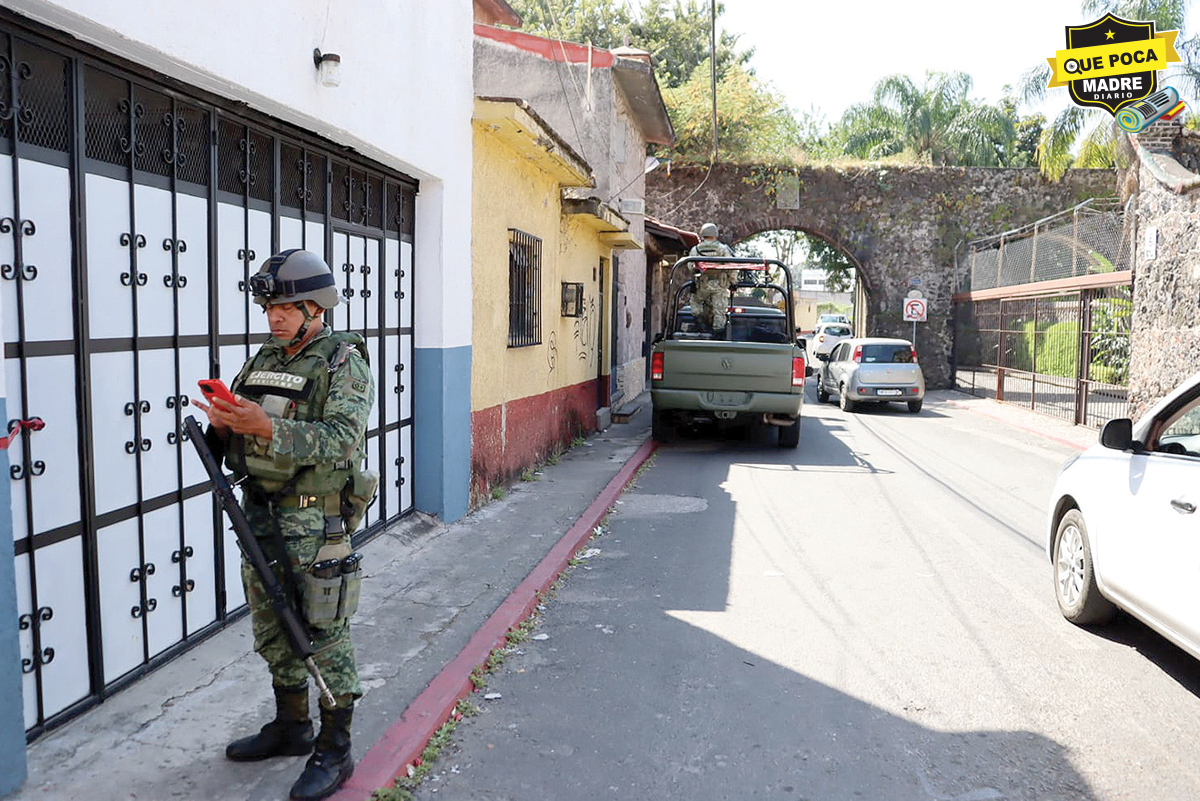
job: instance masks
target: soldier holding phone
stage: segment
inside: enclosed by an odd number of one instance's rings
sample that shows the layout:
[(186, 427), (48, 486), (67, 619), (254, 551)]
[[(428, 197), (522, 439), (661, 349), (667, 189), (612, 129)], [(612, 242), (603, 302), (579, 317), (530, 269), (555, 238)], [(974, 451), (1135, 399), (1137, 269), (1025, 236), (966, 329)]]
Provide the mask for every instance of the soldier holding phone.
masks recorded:
[[(291, 799), (318, 799), (333, 794), (353, 773), (350, 733), (354, 701), (362, 695), (350, 637), (349, 617), (357, 603), (358, 584), (344, 578), (360, 576), (358, 554), (351, 554), (346, 519), (355, 519), (355, 499), (374, 497), (369, 475), (361, 471), (365, 433), (375, 391), (363, 337), (353, 333), (335, 333), (323, 324), (321, 316), (340, 302), (333, 275), (319, 255), (293, 249), (270, 257), (250, 281), (250, 291), (268, 317), (272, 337), (242, 367), (231, 387), (237, 403), (221, 399), (219, 388), (195, 404), (207, 414), (211, 426), (206, 437), (223, 446), (226, 466), (245, 481), (244, 512), (265, 551), (277, 553), (277, 573), (303, 613), (317, 649), (315, 659), (337, 703), (320, 703), (320, 730), (315, 739), (309, 714), (308, 672), (284, 638), (258, 576), (243, 562), (242, 578), (251, 610), (255, 649), (266, 661), (272, 675), (277, 716), (258, 733), (229, 743), (226, 757), (240, 761), (313, 753), (291, 791)], [(332, 597), (321, 588), (334, 586)]]

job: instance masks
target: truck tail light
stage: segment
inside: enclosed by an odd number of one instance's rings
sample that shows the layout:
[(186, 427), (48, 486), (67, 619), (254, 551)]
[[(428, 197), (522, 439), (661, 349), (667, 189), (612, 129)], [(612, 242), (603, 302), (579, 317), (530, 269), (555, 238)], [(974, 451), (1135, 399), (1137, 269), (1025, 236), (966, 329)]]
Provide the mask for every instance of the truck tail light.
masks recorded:
[(856, 345), (853, 352), (852, 356), (852, 360), (856, 363), (861, 363), (862, 357), (862, 345)]
[(803, 386), (805, 381), (806, 365), (803, 357), (794, 357), (793, 361), (792, 382), (792, 386)]
[(663, 380), (664, 376), (664, 354), (661, 350), (652, 354), (651, 377), (652, 380)]

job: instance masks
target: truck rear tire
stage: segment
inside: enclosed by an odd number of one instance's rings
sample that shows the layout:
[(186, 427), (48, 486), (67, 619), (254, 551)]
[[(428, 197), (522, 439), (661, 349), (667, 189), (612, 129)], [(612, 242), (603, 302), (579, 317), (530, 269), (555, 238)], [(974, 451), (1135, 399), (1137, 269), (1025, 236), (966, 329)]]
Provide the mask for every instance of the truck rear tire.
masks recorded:
[(664, 444), (669, 443), (674, 440), (676, 431), (674, 423), (671, 420), (667, 412), (655, 409), (652, 413), (652, 436), (654, 440)]
[(779, 427), (778, 432), (778, 446), (782, 448), (796, 448), (800, 440), (800, 429), (801, 423), (798, 417), (796, 421), (793, 425), (785, 427)]

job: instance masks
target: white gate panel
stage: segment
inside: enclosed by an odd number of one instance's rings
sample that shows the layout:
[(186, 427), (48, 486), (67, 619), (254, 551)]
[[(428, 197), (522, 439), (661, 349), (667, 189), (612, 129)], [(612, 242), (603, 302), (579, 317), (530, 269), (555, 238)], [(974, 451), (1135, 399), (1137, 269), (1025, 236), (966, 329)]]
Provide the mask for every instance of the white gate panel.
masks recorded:
[(336, 284), (337, 289), (342, 302), (333, 311), (333, 327), (338, 330), (349, 330), (349, 311), (345, 291), (347, 266), (351, 261), (350, 238), (344, 233), (335, 231), (332, 236), (332, 256), (329, 262)]
[[(209, 353), (207, 348), (181, 348), (179, 352), (180, 376), (180, 391), (187, 399), (187, 403), (180, 409), (180, 420), (190, 415), (194, 415), (202, 428), (207, 427), (207, 417), (199, 408), (191, 404), (191, 398), (202, 398), (197, 384), (199, 380), (209, 378)], [(176, 447), (182, 450), (183, 476), (182, 486), (186, 488), (207, 481), (207, 474), (191, 443), (177, 438)]]
[(365, 326), (365, 312), (363, 296), (363, 287), (364, 255), (367, 241), (364, 237), (352, 236), (349, 239), (349, 252), (347, 261), (343, 268), (346, 272), (338, 277), (339, 284), (343, 284), (348, 314), (348, 325), (350, 331), (362, 331)]
[(245, 604), (245, 596), (241, 578), (241, 556), (236, 536), (230, 528), (228, 517), (223, 511), (220, 518), (222, 530), (224, 537), (224, 558), (226, 601), (226, 612), (231, 611)]
[(325, 246), (325, 228), (324, 224), (320, 222), (306, 221), (304, 226), (305, 238), (304, 248), (326, 259)]
[[(0, 304), (3, 314), (3, 341), (10, 342), (18, 341), (19, 335), (15, 282), (0, 282)], [(15, 209), (12, 182), (12, 157), (4, 154), (0, 154), (0, 218), (13, 218)], [(0, 235), (0, 264), (15, 265), (15, 249), (13, 233)]]
[(144, 514), (143, 536), (146, 562), (154, 566), (154, 571), (146, 576), (146, 590), (148, 609), (146, 616), (148, 650), (151, 657), (167, 649), (182, 639), (183, 598), (174, 592), (174, 588), (179, 586), (179, 565), (172, 562), (172, 554), (179, 550), (181, 509), (176, 505), (172, 505)]
[(379, 326), (379, 306), (380, 294), (379, 287), (381, 279), (380, 254), (380, 241), (375, 239), (367, 239), (364, 262), (362, 268), (362, 289), (365, 311), (365, 328), (374, 329)]
[[(44, 474), (31, 476), (35, 533), (40, 533), (80, 521), (81, 511), (78, 484), (80, 466), (75, 384), (75, 363), (71, 355), (30, 358), (26, 362), (31, 414), (43, 418), (46, 427), (39, 431), (23, 431), (19, 437), (29, 437), (32, 465), (41, 462), (44, 466)], [(18, 463), (23, 449), (15, 441), (9, 451), (10, 461)], [(24, 507), (24, 492), (19, 483), (13, 483), (13, 500), (20, 494), (22, 511)], [(19, 395), (10, 403), (19, 408)], [(23, 413), (16, 414), (10, 405), (10, 415), (24, 417)]]
[(401, 430), (401, 505), (398, 511), (408, 510), (412, 505), (412, 425), (406, 425)]
[(184, 336), (208, 334), (209, 330), (208, 223), (208, 204), (206, 199), (182, 193), (176, 195), (176, 228), (181, 245), (178, 260), (179, 281), (178, 304), (179, 333)]
[[(380, 474), (380, 452), (383, 437), (377, 435), (366, 439), (366, 457), (365, 462), (367, 470), (373, 470)], [(362, 526), (367, 527), (374, 524), (380, 517), (381, 504), (377, 500), (368, 509), (364, 517)]]
[(399, 363), (399, 346), (400, 338), (396, 336), (389, 336), (385, 338), (386, 346), (386, 362), (383, 366), (382, 374), (383, 378), (381, 384), (377, 389), (378, 397), (383, 405), (385, 425), (397, 422), (401, 419), (399, 411), (400, 405), (400, 372), (396, 369)]
[(91, 394), (93, 425), (94, 485), (97, 515), (135, 503), (137, 499), (136, 451), (134, 416), (137, 412), (133, 399), (134, 358), (132, 352), (95, 353), (91, 357)]
[(302, 221), (293, 217), (281, 216), (279, 220), (279, 251), (304, 247), (304, 230)]
[[(271, 246), (272, 219), (269, 213), (250, 208), (247, 213), (250, 248), (256, 257), (250, 266), (250, 274), (254, 275), (262, 264), (272, 255)], [(258, 305), (251, 301), (250, 314), (250, 333), (270, 334), (270, 327), (266, 316)], [(248, 292), (243, 294), (244, 299), (249, 299)]]
[[(374, 400), (368, 417), (367, 430), (378, 429), (381, 425), (380, 412), (384, 405), (382, 388), (377, 385)], [(372, 376), (377, 378), (379, 371), (380, 357), (378, 336), (371, 336), (366, 338), (366, 345), (369, 355), (369, 368)]]
[(400, 336), (399, 369), (398, 373), (400, 405), (400, 420), (409, 420), (412, 416), (412, 402), (413, 336), (407, 334)]
[[(16, 595), (18, 616), (33, 613), (29, 582), (30, 559), (26, 553), (15, 557)], [(23, 668), (22, 685), (24, 724), (27, 729), (37, 723), (37, 675), (27, 668)], [(32, 660), (34, 651), (32, 627), (18, 630), (19, 656), (22, 665), (26, 664), (23, 660)]]
[(380, 490), (380, 495), (386, 497), (388, 515), (396, 515), (403, 507), (401, 503), (401, 486), (399, 480), (401, 473), (401, 466), (399, 462), (402, 455), (400, 432), (397, 428), (386, 433), (387, 456), (386, 470), (381, 473), (382, 478)]
[(220, 202), (217, 205), (217, 246), (216, 257), (217, 279), (217, 300), (219, 311), (219, 332), (227, 335), (246, 332), (245, 312), (246, 292), (239, 286), (244, 280), (244, 264), (240, 255), (245, 249), (245, 212), (242, 207)]
[(89, 173), (85, 179), (86, 197), (87, 278), (89, 307), (99, 312), (88, 315), (91, 338), (98, 339), (133, 336), (130, 289), (122, 281), (122, 275), (131, 280), (130, 248), (120, 240), (130, 235), (129, 185), (125, 182)]
[(400, 328), (411, 328), (413, 324), (412, 315), (413, 281), (413, 245), (408, 242), (401, 242), (400, 263)]
[[(220, 369), (220, 377), (226, 385), (232, 387), (233, 382), (247, 359), (247, 348), (242, 345), (225, 345), (218, 349)], [(193, 395), (199, 397), (199, 387), (194, 387)], [(256, 345), (251, 347), (251, 352), (257, 349)], [(193, 389), (190, 385), (188, 389)]]
[(42, 667), (44, 715), (49, 717), (87, 696), (90, 690), (83, 566), (82, 538), (77, 536), (37, 549), (35, 553), (39, 607), (48, 607), (53, 610), (53, 618), (41, 623), (41, 644), (45, 659), (45, 648), (53, 648), (54, 658)]
[[(11, 498), (12, 532), (14, 542), (24, 538), (30, 534), (27, 523), (27, 509), (25, 493), (20, 484), (11, 481)], [(19, 387), (21, 379), (19, 359), (7, 359), (4, 363), (6, 387)], [(21, 404), (21, 394), (15, 391), (6, 401), (6, 410), (11, 420), (25, 417)], [(20, 442), (14, 442), (10, 447), (9, 456), (10, 462), (17, 463), (22, 452)], [(25, 431), (19, 436), (25, 436)]]
[(171, 441), (176, 438), (168, 436), (176, 431), (175, 412), (167, 403), (175, 394), (175, 354), (174, 350), (158, 349), (138, 353), (140, 394), (145, 411), (141, 414), (141, 434), (143, 442), (142, 461), (142, 499), (151, 499), (178, 490), (177, 448)]
[(188, 499), (183, 503), (186, 547), (192, 549), (186, 559), (187, 578), (192, 582), (190, 591), (185, 588), (187, 619), (187, 633), (191, 635), (216, 620), (217, 596), (214, 544), (212, 495), (205, 494)]
[[(35, 233), (22, 237), (24, 266), (27, 275), (36, 267), (36, 277), (32, 280), (16, 279), (22, 282), (24, 297), (26, 340), (68, 340), (74, 339), (73, 298), (70, 203), (70, 172), (65, 168), (23, 159), (19, 161), (22, 218), (35, 224)], [(3, 281), (6, 286), (17, 282)]]
[(141, 569), (138, 542), (138, 520), (128, 519), (98, 530), (97, 538), (98, 567), (104, 673), (106, 683), (112, 681), (141, 664), (144, 659), (140, 583), (131, 579), (132, 571)]
[(399, 290), (399, 241), (388, 237), (384, 242), (384, 266), (379, 270), (378, 291), (382, 298), (383, 308), (382, 327), (387, 328), (396, 328), (399, 324), (399, 300), (396, 296)]
[(173, 221), (172, 192), (138, 183), (134, 188), (135, 212), (135, 225), (138, 233), (145, 237), (146, 246), (137, 250), (138, 271), (146, 276), (147, 283), (138, 289), (138, 335), (144, 337), (171, 336), (174, 332), (174, 294), (170, 285), (173, 280), (173, 263), (171, 249), (173, 245)]

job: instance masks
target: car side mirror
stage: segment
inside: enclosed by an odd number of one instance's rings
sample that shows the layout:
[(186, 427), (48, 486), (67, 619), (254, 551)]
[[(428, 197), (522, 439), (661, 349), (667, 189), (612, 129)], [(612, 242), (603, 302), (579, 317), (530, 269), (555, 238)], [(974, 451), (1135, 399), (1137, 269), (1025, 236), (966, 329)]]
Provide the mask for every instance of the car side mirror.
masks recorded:
[(807, 341), (802, 337), (797, 337), (795, 341), (796, 346), (806, 351), (807, 347)]
[(1131, 449), (1133, 444), (1132, 429), (1132, 420), (1128, 418), (1115, 418), (1105, 423), (1100, 432), (1100, 443), (1106, 448), (1123, 451)]
[(665, 333), (660, 332), (655, 335), (653, 339), (652, 344), (657, 344), (664, 340)]
[(816, 353), (815, 356), (818, 360), (825, 362), (829, 360), (829, 353)]

